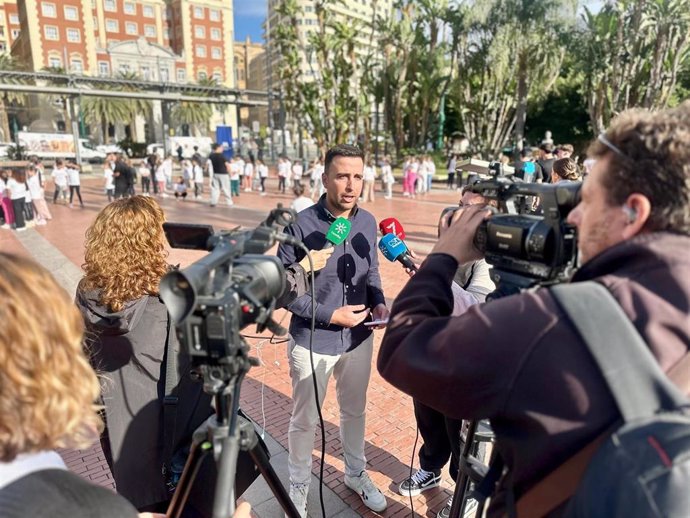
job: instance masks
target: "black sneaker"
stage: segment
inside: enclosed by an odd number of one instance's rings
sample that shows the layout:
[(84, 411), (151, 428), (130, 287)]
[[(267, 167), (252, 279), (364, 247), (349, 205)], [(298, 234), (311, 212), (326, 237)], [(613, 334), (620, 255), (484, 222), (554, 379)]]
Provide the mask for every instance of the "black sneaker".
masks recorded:
[(404, 496), (416, 496), (422, 493), (424, 491), (439, 486), (441, 479), (440, 471), (438, 472), (432, 472), (426, 471), (420, 468), (413, 475), (402, 482), (399, 487), (399, 493)]
[[(476, 513), (476, 510), (478, 506), (478, 501), (473, 498), (469, 498), (466, 502), (465, 506), (465, 510), (463, 518), (473, 518)], [(449, 518), (452, 505), (453, 499), (452, 495), (447, 502), (445, 507), (437, 514), (437, 518)]]

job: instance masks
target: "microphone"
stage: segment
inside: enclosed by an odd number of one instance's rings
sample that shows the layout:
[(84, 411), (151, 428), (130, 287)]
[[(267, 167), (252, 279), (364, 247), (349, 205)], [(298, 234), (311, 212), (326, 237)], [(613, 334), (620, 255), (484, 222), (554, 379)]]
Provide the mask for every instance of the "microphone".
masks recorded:
[(347, 219), (339, 216), (330, 226), (326, 235), (327, 244), (324, 249), (336, 246), (342, 243), (346, 239), (350, 232), (351, 228), (351, 222)]
[(404, 267), (416, 272), (417, 271), (417, 267), (411, 259), (408, 253), (407, 248), (403, 241), (394, 234), (385, 234), (380, 240), (378, 246), (384, 256), (391, 262), (398, 261), (402, 263)]
[(402, 224), (395, 218), (384, 218), (379, 224), (379, 229), (384, 236), (388, 234), (395, 234), (399, 239), (404, 240), (406, 236)]

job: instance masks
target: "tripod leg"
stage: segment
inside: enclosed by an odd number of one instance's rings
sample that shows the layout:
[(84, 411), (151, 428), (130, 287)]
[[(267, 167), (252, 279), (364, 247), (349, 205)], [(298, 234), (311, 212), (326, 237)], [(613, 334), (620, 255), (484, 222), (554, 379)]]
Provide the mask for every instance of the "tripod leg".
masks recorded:
[(198, 472), (207, 454), (211, 452), (213, 447), (210, 442), (205, 441), (201, 443), (194, 442), (183, 471), (170, 504), (166, 513), (166, 518), (179, 518), (181, 515)]
[(252, 459), (267, 483), (271, 491), (289, 518), (301, 518), (288, 493), (271, 465), (268, 457), (258, 441), (254, 427), (251, 422), (241, 419), (238, 425), (242, 434), (242, 449), (248, 451)]
[(455, 487), (451, 509), (449, 514), (449, 518), (458, 518), (464, 515), (466, 502), (466, 498), (470, 483), (470, 477), (463, 465), (470, 455), (474, 444), (474, 439), (478, 422), (470, 420), (462, 453), (462, 457), (459, 461), (460, 467)]

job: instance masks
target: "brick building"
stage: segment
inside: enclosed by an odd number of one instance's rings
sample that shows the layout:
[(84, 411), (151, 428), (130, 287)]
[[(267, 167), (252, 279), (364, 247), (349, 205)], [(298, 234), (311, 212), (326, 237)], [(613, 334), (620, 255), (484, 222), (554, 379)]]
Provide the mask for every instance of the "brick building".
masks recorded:
[[(233, 3), (226, 0), (0, 0), (0, 46), (3, 42), (17, 61), (36, 71), (49, 67), (63, 69), (75, 74), (107, 76), (123, 74), (135, 74), (145, 79), (164, 82), (193, 82), (213, 78), (220, 84), (229, 87), (236, 87), (233, 63)], [(212, 124), (222, 119), (218, 113)], [(3, 40), (3, 33), (10, 36)], [(157, 141), (163, 135), (156, 135)]]
[[(250, 36), (243, 42), (234, 42), (234, 65), (235, 83), (237, 87), (241, 89), (260, 90), (265, 91), (268, 89), (264, 70), (265, 66), (265, 44), (257, 43), (251, 41)], [(240, 120), (244, 126), (251, 127), (253, 122), (258, 121), (262, 126), (267, 126), (267, 108), (263, 107), (255, 108), (245, 108), (240, 109)]]

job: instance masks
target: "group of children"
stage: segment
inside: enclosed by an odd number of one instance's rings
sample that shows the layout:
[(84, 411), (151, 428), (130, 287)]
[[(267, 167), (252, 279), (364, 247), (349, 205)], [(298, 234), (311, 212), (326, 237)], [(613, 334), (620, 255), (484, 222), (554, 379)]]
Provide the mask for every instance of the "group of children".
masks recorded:
[(415, 156), (407, 157), (403, 164), (403, 196), (415, 198), (417, 194), (427, 193), (431, 189), (433, 178), (436, 172), (436, 167), (432, 158), (428, 155), (419, 157)]
[(52, 217), (44, 198), (42, 175), (42, 166), (38, 164), (32, 163), (26, 168), (18, 168), (0, 171), (0, 219), (1, 227), (5, 229), (12, 228), (18, 232), (22, 232), (35, 225), (45, 225)]

